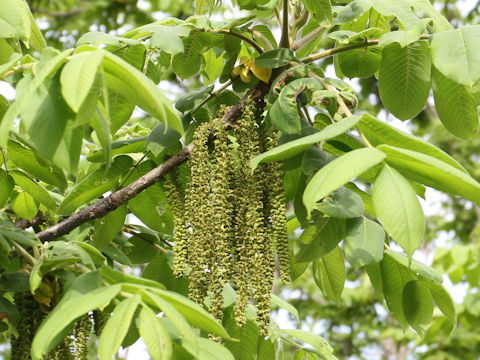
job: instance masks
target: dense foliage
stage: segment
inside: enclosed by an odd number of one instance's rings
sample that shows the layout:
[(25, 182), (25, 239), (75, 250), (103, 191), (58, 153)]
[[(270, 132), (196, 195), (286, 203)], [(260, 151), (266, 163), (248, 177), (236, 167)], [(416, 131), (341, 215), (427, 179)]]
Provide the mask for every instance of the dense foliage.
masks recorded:
[[(96, 0), (92, 1), (3, 0), (0, 4), (0, 79), (14, 87), (15, 97), (10, 102), (0, 94), (0, 242), (1, 328), (12, 359), (113, 359), (120, 347), (126, 348), (142, 338), (152, 359), (326, 359), (370, 356), (368, 352), (381, 350), (384, 358), (475, 359), (479, 357), (479, 233), (480, 175), (478, 168), (478, 106), (480, 102), (480, 29), (475, 8), (464, 19), (457, 15), (455, 1), (444, 1), (441, 12), (427, 0), (237, 0), (231, 4), (213, 0), (177, 1)], [(429, 199), (428, 187), (441, 191), (446, 218), (426, 218), (419, 198)], [(444, 278), (469, 290), (462, 304), (457, 307), (443, 282)], [(392, 126), (387, 118), (407, 121), (416, 136)], [(436, 251), (431, 267), (412, 255)], [(285, 309), (296, 330), (279, 320)], [(451, 238), (443, 248), (436, 245), (448, 230)]]

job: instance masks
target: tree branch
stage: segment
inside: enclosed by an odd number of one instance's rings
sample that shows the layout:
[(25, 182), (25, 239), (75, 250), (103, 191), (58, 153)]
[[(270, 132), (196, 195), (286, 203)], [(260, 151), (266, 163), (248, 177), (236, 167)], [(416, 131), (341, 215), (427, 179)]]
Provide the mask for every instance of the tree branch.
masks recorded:
[(30, 221), (26, 219), (19, 219), (15, 221), (14, 225), (19, 228), (26, 229), (32, 226), (39, 225), (41, 225), (45, 220), (43, 215), (41, 212)]
[(309, 63), (329, 56), (346, 51), (359, 48), (370, 46), (378, 45), (380, 39), (371, 39), (361, 43), (349, 44), (325, 50), (305, 57), (300, 60), (304, 63)]
[(102, 217), (109, 213), (136, 196), (142, 191), (156, 183), (169, 171), (185, 162), (192, 151), (193, 145), (191, 144), (155, 168), (127, 186), (115, 192), (85, 209), (77, 212), (63, 221), (36, 234), (37, 237), (43, 242), (52, 240), (68, 233), (85, 222)]
[(257, 42), (250, 38), (240, 33), (237, 33), (229, 30), (225, 30), (213, 31), (214, 30), (208, 32), (214, 33), (228, 35), (236, 37), (248, 43), (254, 47), (260, 55), (264, 52), (262, 48)]
[[(186, 161), (194, 148), (192, 143), (179, 152), (155, 168), (127, 186), (115, 192), (83, 210), (78, 211), (66, 219), (36, 234), (37, 237), (43, 242), (53, 240), (63, 235), (67, 234), (80, 225), (94, 219), (101, 218), (136, 196), (145, 189), (153, 185), (169, 172)], [(247, 99), (259, 100), (263, 98), (269, 89), (269, 85), (260, 81), (257, 85), (250, 89), (242, 99), (225, 113), (222, 119), (227, 125), (234, 126), (242, 113)]]

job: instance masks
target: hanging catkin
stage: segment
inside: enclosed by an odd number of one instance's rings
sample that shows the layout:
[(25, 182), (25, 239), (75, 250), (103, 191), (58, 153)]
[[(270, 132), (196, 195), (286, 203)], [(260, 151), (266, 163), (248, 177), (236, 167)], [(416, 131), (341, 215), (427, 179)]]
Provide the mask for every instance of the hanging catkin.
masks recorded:
[(189, 160), (190, 176), (184, 194), (181, 185), (173, 176), (165, 180), (164, 187), (175, 217), (174, 274), (181, 277), (188, 268), (190, 281), (189, 288), (189, 297), (200, 304), (208, 296), (210, 300), (210, 311), (219, 321), (223, 316), (223, 302), (222, 291), (227, 283), (231, 283), (237, 294), (234, 310), (236, 322), (240, 325), (246, 324), (246, 310), (250, 301), (255, 304), (257, 311), (257, 321), (262, 335), (268, 335), (270, 300), (274, 277), (276, 250), (279, 261), (282, 279), (288, 283), (288, 249), (283, 188), (283, 175), (278, 164), (262, 164), (252, 173), (249, 160), (276, 145), (276, 137), (272, 133), (268, 138), (263, 121), (252, 100), (247, 100), (236, 131), (227, 129), (220, 117), (225, 109), (220, 110), (218, 117), (210, 122), (199, 125), (194, 134), (192, 153)]

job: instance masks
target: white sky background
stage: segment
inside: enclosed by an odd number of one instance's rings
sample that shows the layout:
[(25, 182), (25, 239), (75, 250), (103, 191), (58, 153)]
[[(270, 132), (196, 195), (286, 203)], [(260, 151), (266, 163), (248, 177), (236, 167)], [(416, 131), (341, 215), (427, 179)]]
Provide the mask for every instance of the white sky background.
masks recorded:
[[(440, 204), (441, 197), (445, 195), (433, 189), (427, 187), (426, 194), (426, 200), (420, 199), (424, 211), (427, 216), (441, 213), (442, 211)], [(128, 358), (138, 360), (147, 360), (151, 358), (145, 348), (144, 342), (140, 340), (128, 349)], [(452, 285), (447, 276), (444, 276), (444, 284), (448, 289), (456, 302), (461, 304), (468, 288), (461, 285)], [(402, 130), (410, 133), (408, 126), (408, 122), (403, 122), (382, 111), (379, 117), (383, 120), (387, 120), (392, 125)], [(279, 324), (281, 328), (295, 328), (296, 324), (291, 321), (286, 310), (281, 309), (275, 319)], [(11, 85), (4, 81), (0, 81), (0, 94), (4, 96), (7, 100), (13, 100), (15, 96), (15, 92)], [(476, 5), (476, 0), (459, 0), (457, 3), (463, 17)], [(428, 255), (418, 250), (413, 256), (416, 259), (431, 265), (433, 258), (433, 253)], [(447, 241), (450, 235), (446, 233), (435, 241), (436, 246), (448, 246)], [(138, 7), (147, 10), (150, 4), (144, 0), (139, 0)], [(237, 11), (235, 14), (226, 12), (224, 18), (237, 18), (240, 16)], [(336, 77), (333, 66), (327, 68), (327, 75), (331, 77)], [(323, 331), (320, 324), (313, 330), (321, 335)], [(155, 17), (161, 19), (168, 15), (158, 12)], [(358, 89), (358, 81), (354, 80), (351, 83), (354, 89)], [(379, 354), (369, 354), (369, 359), (380, 358)], [(215, 16), (215, 20), (220, 20), (224, 16)], [(453, 217), (453, 214), (446, 214), (441, 214), (448, 217)], [(278, 30), (274, 35), (279, 38)], [(292, 292), (289, 296), (296, 296)], [(440, 8), (442, 4), (438, 4)], [(401, 251), (401, 247), (397, 248)]]

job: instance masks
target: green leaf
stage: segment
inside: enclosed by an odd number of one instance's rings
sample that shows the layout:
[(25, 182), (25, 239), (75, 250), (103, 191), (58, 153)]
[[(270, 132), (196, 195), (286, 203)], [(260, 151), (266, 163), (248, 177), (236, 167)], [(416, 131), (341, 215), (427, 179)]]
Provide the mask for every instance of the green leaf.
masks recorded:
[(165, 129), (165, 124), (159, 123), (154, 127), (152, 131), (148, 137), (146, 142), (145, 147), (151, 151), (155, 157), (158, 157), (162, 152), (176, 144), (177, 144), (180, 138), (180, 134), (176, 131), (170, 128)]
[(417, 281), (410, 281), (404, 286), (402, 297), (402, 304), (405, 317), (408, 322), (420, 336), (423, 336), (425, 329), (431, 322), (433, 314), (433, 299), (428, 288), (424, 287)]
[[(147, 134), (146, 136), (143, 136), (125, 140), (116, 141), (111, 143), (111, 156), (114, 157), (117, 155), (122, 154), (139, 153), (144, 151), (146, 142), (148, 138)], [(99, 150), (91, 150), (87, 156), (87, 160), (91, 162), (97, 163), (104, 162), (106, 158), (106, 155), (102, 148)], [(162, 122), (156, 125), (160, 125), (164, 126)], [(174, 131), (169, 128), (167, 131)]]
[(399, 44), (393, 44), (384, 48), (380, 69), (379, 80), (379, 92), (383, 103), (388, 110), (394, 115), (401, 120), (406, 120), (412, 118), (422, 111), (427, 100), (430, 90), (430, 75), (431, 67), (430, 50), (426, 41), (419, 41), (401, 48)]
[[(184, 50), (184, 45), (180, 36), (188, 35), (188, 29), (180, 27), (168, 26), (159, 26), (155, 27), (155, 31), (150, 39), (150, 47), (157, 48), (169, 54), (174, 55), (178, 53), (182, 53)], [(187, 32), (185, 35), (185, 30)]]
[(379, 69), (382, 58), (382, 47), (364, 47), (355, 49), (337, 54), (338, 64), (342, 73), (349, 78), (360, 77), (368, 77), (374, 74)]
[(332, 10), (330, 0), (304, 0), (304, 5), (307, 10), (320, 25), (327, 26), (331, 25), (332, 21)]
[(445, 192), (462, 196), (467, 199), (471, 200), (480, 205), (480, 184), (468, 175), (461, 171), (437, 159), (419, 152), (417, 152), (386, 145), (381, 145), (376, 147), (387, 155), (386, 161), (404, 175), (410, 179)]
[(110, 212), (105, 216), (95, 221), (95, 227), (93, 237), (93, 241), (96, 248), (101, 251), (108, 245), (121, 230), (125, 222), (125, 218), (127, 214), (127, 208), (125, 204)]
[(405, 329), (407, 326), (407, 321), (403, 312), (402, 301), (402, 293), (405, 282), (402, 276), (405, 276), (405, 270), (400, 267), (397, 262), (387, 255), (386, 254), (380, 264), (382, 284), (383, 291), (387, 305), (394, 318), (398, 321), (401, 327)]
[(15, 119), (20, 113), (24, 107), (30, 106), (30, 99), (33, 93), (43, 84), (45, 80), (59, 69), (66, 61), (68, 55), (70, 54), (71, 50), (67, 50), (56, 55), (50, 59), (42, 59), (35, 65), (35, 75), (31, 81), (26, 77), (22, 79), (19, 83), (23, 81), (27, 82), (30, 81), (27, 87), (21, 94), (17, 93), (17, 97), (4, 116), (0, 124), (0, 146), (6, 147), (9, 133), (12, 125)]
[(333, 138), (346, 132), (358, 123), (361, 117), (357, 116), (351, 116), (339, 122), (329, 125), (319, 132), (311, 135), (305, 136), (295, 140), (285, 143), (257, 156), (250, 161), (250, 165), (253, 171), (261, 163), (283, 160), (290, 158), (304, 151), (314, 144)]
[(117, 305), (113, 311), (113, 315), (109, 318), (102, 331), (99, 341), (98, 350), (99, 358), (103, 360), (112, 359), (120, 346), (128, 331), (136, 310), (142, 297), (138, 294), (124, 300)]
[(345, 6), (337, 6), (333, 7), (333, 23), (336, 25), (348, 23), (353, 21), (357, 19), (370, 10), (372, 5), (370, 0), (356, 0), (349, 3)]
[(147, 307), (142, 307), (137, 322), (138, 330), (146, 345), (149, 353), (153, 360), (168, 360), (172, 358), (172, 342), (168, 333), (159, 318), (157, 318), (154, 312)]
[(213, 49), (209, 49), (203, 53), (203, 59), (205, 63), (202, 71), (204, 83), (205, 87), (212, 83), (218, 78), (219, 78), (222, 72), (224, 65), (224, 60), (222, 56), (218, 56)]
[(63, 99), (61, 94), (60, 77), (57, 73), (53, 78), (47, 79), (31, 96), (29, 100), (29, 106), (22, 109), (21, 113), (22, 121), (22, 125), (26, 127), (30, 138), (35, 146), (36, 150), (44, 156), (54, 164), (73, 173), (76, 169), (79, 161), (81, 149), (83, 133), (83, 126), (75, 126), (75, 115)]
[(343, 186), (325, 198), (320, 202), (315, 204), (315, 209), (333, 217), (346, 219), (359, 217), (364, 213), (365, 209), (361, 196)]
[(272, 49), (274, 50), (267, 51), (255, 58), (255, 65), (262, 68), (276, 68), (281, 67), (287, 65), (292, 61), (298, 61), (294, 54), (294, 52), (290, 49), (284, 48)]
[(449, 320), (452, 325), (452, 331), (455, 326), (457, 322), (457, 316), (456, 311), (455, 304), (449, 293), (443, 285), (433, 282), (429, 282), (425, 284), (429, 289), (434, 301), (445, 316)]
[(111, 284), (115, 284), (119, 283), (126, 286), (134, 285), (139, 285), (140, 288), (145, 287), (149, 287), (156, 288), (161, 290), (165, 289), (165, 286), (158, 282), (143, 278), (128, 275), (118, 271), (114, 270), (109, 266), (103, 265), (101, 268), (101, 272), (102, 278), (106, 281)]
[(274, 126), (284, 133), (291, 134), (299, 134), (301, 131), (301, 125), (300, 116), (298, 112), (298, 97), (305, 91), (312, 92), (319, 89), (323, 89), (323, 86), (317, 78), (312, 77), (293, 80), (281, 90), (280, 94), (277, 100), (270, 109), (268, 114)]
[(32, 196), (25, 192), (15, 193), (12, 197), (11, 204), (12, 210), (21, 218), (31, 220), (37, 215), (39, 209), (37, 204)]
[(91, 52), (85, 52), (74, 55), (64, 67), (61, 73), (60, 79), (62, 87), (62, 94), (64, 98), (73, 111), (78, 112), (82, 104), (93, 86), (98, 69), (102, 62), (103, 58), (103, 51), (93, 51)]
[(326, 298), (336, 302), (338, 305), (340, 302), (341, 296), (346, 278), (345, 267), (345, 263), (341, 249), (337, 246), (334, 250), (323, 256), (313, 263), (313, 275), (316, 283)]
[(107, 83), (114, 91), (143, 109), (159, 120), (180, 133), (183, 133), (183, 129), (182, 124), (170, 101), (165, 96), (147, 76), (133, 66), (107, 51), (103, 51), (103, 64), (104, 72)]
[(395, 16), (403, 24), (405, 28), (411, 28), (420, 21), (417, 15), (413, 12), (410, 0), (399, 0), (393, 1), (375, 0), (371, 0), (373, 8), (381, 14), (385, 16)]
[(462, 165), (445, 152), (428, 142), (412, 135), (404, 132), (368, 114), (364, 114), (358, 124), (359, 128), (371, 144), (374, 146), (385, 144), (414, 151), (422, 153), (438, 159), (464, 172), (466, 172)]
[(37, 183), (21, 172), (17, 170), (14, 170), (9, 173), (14, 179), (16, 184), (21, 187), (24, 191), (31, 195), (34, 199), (41, 203), (51, 210), (55, 210), (56, 206), (55, 202), (48, 192), (39, 185)]
[(191, 345), (190, 343), (181, 342), (185, 349), (191, 354), (195, 356), (195, 359), (202, 360), (233, 360), (235, 359), (229, 350), (220, 344), (214, 341), (208, 339), (202, 338), (198, 338), (198, 344), (199, 348), (197, 353)]
[(4, 36), (9, 34), (4, 35), (0, 34), (0, 37), (11, 37), (19, 39), (24, 41), (28, 43), (30, 38), (31, 30), (31, 24), (29, 15), (30, 13), (29, 8), (26, 2), (21, 0), (10, 0), (12, 1), (4, 2), (0, 3), (0, 21), (2, 21), (10, 26), (13, 33), (11, 36)]
[(105, 306), (120, 292), (121, 288), (118, 284), (113, 286), (105, 287), (94, 290), (80, 296), (71, 297), (62, 299), (57, 305), (49, 314), (38, 329), (32, 343), (31, 354), (33, 360), (42, 360), (44, 356), (56, 345), (55, 341), (62, 341), (56, 337), (75, 320), (88, 312)]
[(184, 338), (185, 341), (192, 347), (194, 354), (198, 354), (199, 344), (199, 338), (191, 327), (179, 311), (174, 308), (170, 303), (158, 295), (151, 292), (146, 293), (142, 292), (141, 293), (151, 299), (152, 302), (163, 312), (166, 317), (178, 330)]
[(14, 179), (7, 173), (2, 169), (0, 169), (0, 207), (2, 207), (6, 202), (9, 198), (11, 194), (14, 187), (15, 183)]
[(116, 157), (110, 168), (105, 173), (105, 167), (101, 167), (93, 171), (80, 181), (75, 186), (67, 195), (58, 208), (58, 213), (67, 215), (73, 212), (82, 205), (112, 189), (119, 179), (133, 164), (132, 160), (129, 156), (121, 155)]
[(154, 289), (154, 292), (162, 298), (169, 302), (171, 305), (187, 319), (190, 324), (203, 330), (206, 332), (216, 334), (224, 338), (230, 337), (221, 324), (209, 313), (196, 303), (183, 296), (171, 291), (161, 290)]
[(373, 202), (376, 214), (381, 221), (387, 231), (398, 244), (405, 250), (410, 258), (413, 253), (419, 246), (423, 238), (425, 227), (425, 222), (422, 208), (414, 190), (408, 181), (397, 171), (386, 164), (375, 180), (373, 190)]
[(434, 34), (431, 41), (432, 61), (435, 66), (444, 76), (453, 81), (470, 87), (480, 79), (480, 54), (477, 50), (477, 46), (480, 41), (480, 25), (468, 26), (455, 30), (444, 31)]
[(32, 47), (40, 52), (42, 52), (47, 46), (45, 39), (42, 34), (37, 24), (36, 23), (35, 19), (30, 11), (28, 11), (29, 13), (30, 22), (31, 26), (30, 41), (29, 43)]
[(382, 162), (386, 157), (384, 153), (374, 148), (364, 148), (351, 151), (342, 156), (337, 158), (326, 165), (315, 174), (306, 187), (303, 196), (303, 202), (305, 205), (309, 215), (315, 207), (316, 203), (333, 191), (341, 187), (354, 178), (360, 175), (374, 166)]
[(479, 125), (479, 118), (477, 108), (478, 103), (471, 88), (458, 83), (449, 79), (434, 67), (432, 68), (433, 82), (433, 90), (436, 110), (441, 121), (448, 131), (458, 137), (467, 139), (472, 137), (477, 133)]
[(172, 60), (173, 71), (182, 79), (186, 79), (196, 74), (200, 71), (202, 56), (204, 49), (207, 44), (201, 32), (194, 32), (189, 36), (183, 39), (184, 52), (175, 55)]
[(326, 340), (312, 332), (294, 329), (282, 329), (281, 332), (294, 337), (306, 343), (311, 345), (318, 351), (322, 354), (333, 354), (333, 350)]
[(278, 296), (272, 293), (271, 296), (271, 304), (275, 305), (288, 311), (290, 314), (294, 316), (297, 321), (300, 321), (298, 312), (296, 308), (291, 304), (284, 300)]
[(398, 31), (393, 31), (385, 33), (380, 39), (378, 46), (385, 47), (393, 43), (398, 43), (402, 48), (420, 39), (421, 35), (425, 32), (425, 28), (431, 23), (431, 19), (421, 19), (418, 23), (411, 27), (404, 30)]
[(375, 222), (364, 217), (353, 219), (347, 221), (347, 230), (343, 245), (344, 252), (348, 261), (356, 271), (363, 266), (381, 261), (383, 257), (384, 245), (386, 234), (383, 228)]
[(345, 220), (328, 217), (319, 219), (316, 224), (305, 229), (300, 238), (300, 242), (304, 244), (299, 249), (295, 257), (295, 262), (307, 262), (316, 260), (332, 251), (345, 236)]
[(441, 284), (443, 280), (442, 274), (430, 267), (426, 265), (421, 262), (414, 259), (408, 259), (404, 254), (388, 249), (385, 251), (389, 257), (393, 259), (399, 264), (408, 269), (417, 275), (419, 275), (429, 280), (430, 283), (436, 283)]

